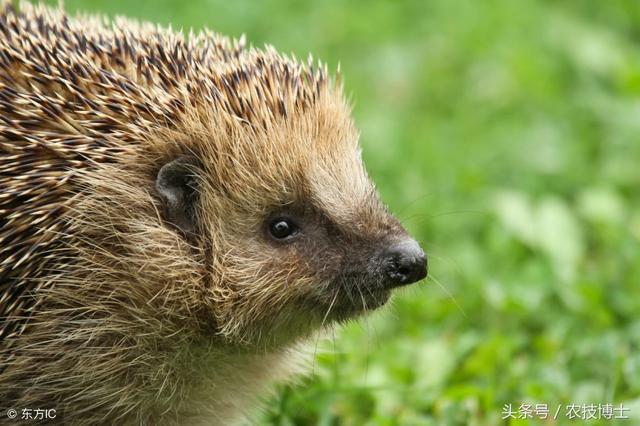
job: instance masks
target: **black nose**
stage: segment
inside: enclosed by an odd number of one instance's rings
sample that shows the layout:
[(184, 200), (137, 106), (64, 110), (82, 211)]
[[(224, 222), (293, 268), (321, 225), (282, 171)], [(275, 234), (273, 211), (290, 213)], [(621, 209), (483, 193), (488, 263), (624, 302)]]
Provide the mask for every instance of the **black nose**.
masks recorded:
[(399, 243), (396, 243), (386, 249), (383, 254), (383, 258), (384, 272), (387, 278), (389, 287), (394, 287), (413, 283), (427, 277), (427, 259), (424, 253), (418, 244), (413, 240), (410, 239)]

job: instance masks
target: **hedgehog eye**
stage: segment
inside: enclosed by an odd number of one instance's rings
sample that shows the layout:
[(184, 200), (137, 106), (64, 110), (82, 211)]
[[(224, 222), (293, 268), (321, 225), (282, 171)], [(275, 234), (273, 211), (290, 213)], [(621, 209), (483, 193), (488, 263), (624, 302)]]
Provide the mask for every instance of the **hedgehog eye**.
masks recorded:
[(278, 217), (271, 221), (269, 225), (269, 232), (272, 237), (278, 240), (285, 240), (290, 238), (294, 236), (300, 232), (299, 228), (290, 218), (282, 217)]

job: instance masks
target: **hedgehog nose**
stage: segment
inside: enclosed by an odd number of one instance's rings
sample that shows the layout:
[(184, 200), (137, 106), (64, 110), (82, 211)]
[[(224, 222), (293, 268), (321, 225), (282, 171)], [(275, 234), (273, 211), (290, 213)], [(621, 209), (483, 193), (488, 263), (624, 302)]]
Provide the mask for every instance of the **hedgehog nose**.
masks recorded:
[(423, 251), (415, 240), (410, 239), (394, 244), (386, 249), (383, 254), (383, 265), (387, 280), (387, 284), (389, 288), (410, 284), (420, 280), (427, 276), (427, 259)]

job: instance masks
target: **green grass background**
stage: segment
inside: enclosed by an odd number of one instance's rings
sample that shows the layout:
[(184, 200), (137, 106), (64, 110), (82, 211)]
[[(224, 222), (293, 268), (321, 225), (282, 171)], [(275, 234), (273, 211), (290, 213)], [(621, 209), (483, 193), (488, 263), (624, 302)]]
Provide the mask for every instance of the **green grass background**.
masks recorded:
[[(340, 61), (347, 91), (352, 97), (367, 166), (386, 202), (430, 254), (431, 279), (399, 294), (390, 308), (336, 333), (335, 338), (318, 344), (313, 376), (296, 386), (279, 388), (260, 419), (263, 424), (378, 425), (484, 425), (537, 423), (500, 420), (504, 403), (547, 403), (552, 412), (558, 404), (623, 402), (631, 410), (629, 424), (640, 424), (640, 89), (640, 2), (633, 0), (540, 0), (310, 1), (268, 0), (264, 1), (66, 0), (67, 9), (125, 15), (186, 29), (206, 27), (237, 38), (244, 32), (253, 45), (273, 44), (278, 50), (304, 57), (310, 52), (328, 62), (333, 70)], [(558, 420), (543, 424), (581, 424), (563, 417), (564, 408)]]

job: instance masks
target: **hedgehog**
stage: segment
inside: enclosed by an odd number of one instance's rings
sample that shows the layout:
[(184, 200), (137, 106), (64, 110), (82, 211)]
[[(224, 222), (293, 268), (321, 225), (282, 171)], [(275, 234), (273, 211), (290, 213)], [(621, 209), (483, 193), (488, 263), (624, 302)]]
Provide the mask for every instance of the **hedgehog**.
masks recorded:
[(385, 305), (393, 289), (425, 279), (428, 265), (423, 250), (382, 202), (362, 163), (359, 135), (344, 96), (339, 69), (332, 78), (323, 63), (280, 54), (272, 47), (255, 48), (206, 30), (186, 33), (121, 18), (71, 17), (61, 9), (23, 3), (19, 7), (5, 2), (0, 11), (0, 380), (0, 410), (44, 409), (53, 423), (229, 424), (249, 420), (263, 394), (275, 383), (308, 371), (304, 346), (320, 333)]

